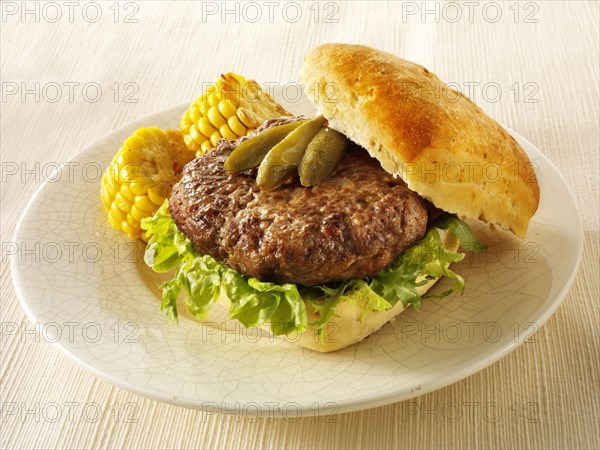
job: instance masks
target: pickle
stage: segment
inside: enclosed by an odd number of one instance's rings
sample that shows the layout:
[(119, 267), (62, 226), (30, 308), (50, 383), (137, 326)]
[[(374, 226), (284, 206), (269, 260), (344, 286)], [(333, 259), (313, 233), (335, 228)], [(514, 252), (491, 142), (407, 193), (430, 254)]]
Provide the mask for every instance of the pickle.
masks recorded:
[(336, 168), (344, 154), (349, 142), (347, 138), (342, 134), (330, 128), (326, 127), (319, 131), (309, 144), (298, 168), (301, 184), (306, 187), (312, 186), (316, 185), (328, 177)]
[(279, 143), (273, 147), (265, 157), (259, 167), (256, 181), (262, 190), (267, 191), (275, 189), (288, 179), (296, 169), (301, 160), (309, 143), (321, 128), (325, 120), (323, 116), (319, 116), (301, 125), (293, 131)]
[(225, 162), (224, 166), (227, 172), (231, 174), (239, 173), (259, 166), (268, 152), (278, 143), (286, 137), (290, 133), (304, 123), (308, 122), (308, 119), (281, 125), (270, 128), (247, 140), (234, 149)]

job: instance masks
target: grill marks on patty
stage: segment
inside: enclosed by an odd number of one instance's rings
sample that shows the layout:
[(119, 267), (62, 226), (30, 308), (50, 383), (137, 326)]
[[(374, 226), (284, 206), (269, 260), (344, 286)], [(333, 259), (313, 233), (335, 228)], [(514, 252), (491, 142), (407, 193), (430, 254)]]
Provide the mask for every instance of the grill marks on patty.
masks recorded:
[[(425, 233), (428, 217), (425, 201), (406, 187), (403, 182), (383, 170), (378, 161), (370, 157), (366, 151), (355, 146), (350, 149), (328, 180), (313, 188), (303, 188), (295, 178), (272, 192), (261, 192), (255, 182), (256, 169), (230, 176), (223, 167), (224, 161), (239, 142), (221, 140), (218, 146), (186, 165), (180, 182), (175, 185), (170, 200), (171, 213), (178, 228), (189, 237), (197, 250), (210, 255), (245, 274), (264, 281), (285, 282), (310, 285), (374, 275), (390, 265), (407, 249), (418, 241)], [(267, 123), (265, 127), (280, 123), (275, 120)]]

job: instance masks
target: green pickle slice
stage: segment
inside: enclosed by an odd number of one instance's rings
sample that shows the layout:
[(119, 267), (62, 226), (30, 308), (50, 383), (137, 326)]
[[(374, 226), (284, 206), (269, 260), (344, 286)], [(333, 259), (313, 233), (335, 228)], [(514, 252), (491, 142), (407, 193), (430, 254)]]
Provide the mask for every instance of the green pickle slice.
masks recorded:
[(265, 191), (273, 190), (285, 182), (296, 170), (303, 157), (308, 145), (322, 127), (325, 120), (323, 116), (319, 116), (304, 123), (293, 131), (269, 151), (262, 161), (259, 167), (257, 177), (257, 183), (260, 188)]
[(310, 142), (300, 163), (298, 169), (301, 184), (306, 187), (313, 186), (328, 178), (335, 169), (341, 160), (348, 146), (349, 142), (347, 138), (342, 134), (326, 126), (320, 130)]
[(224, 166), (227, 172), (231, 174), (239, 173), (259, 166), (269, 151), (289, 134), (296, 129), (308, 121), (307, 119), (295, 122), (281, 125), (270, 128), (247, 140), (234, 149), (226, 160)]

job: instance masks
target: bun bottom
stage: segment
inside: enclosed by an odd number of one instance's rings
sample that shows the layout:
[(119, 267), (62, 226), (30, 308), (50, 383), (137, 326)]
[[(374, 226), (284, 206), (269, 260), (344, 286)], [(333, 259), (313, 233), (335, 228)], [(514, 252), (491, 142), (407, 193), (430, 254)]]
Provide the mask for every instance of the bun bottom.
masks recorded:
[[(314, 326), (309, 326), (307, 330), (300, 335), (292, 338), (282, 337), (283, 339), (318, 352), (326, 353), (336, 351), (360, 342), (378, 330), (406, 309), (400, 301), (389, 310), (376, 311), (365, 314), (361, 320), (362, 309), (354, 302), (342, 302), (336, 307), (335, 312), (337, 316), (332, 318), (327, 324), (321, 341)], [(308, 323), (312, 323), (319, 319), (312, 307), (307, 304)], [(419, 295), (423, 295), (435, 284), (437, 280), (432, 281), (416, 289)], [(268, 326), (263, 327), (263, 329), (268, 330)]]
[[(281, 338), (287, 341), (315, 351), (324, 353), (339, 350), (362, 341), (367, 337), (378, 330), (386, 323), (393, 319), (404, 310), (403, 303), (399, 302), (388, 310), (371, 312), (364, 315), (361, 321), (362, 309), (353, 302), (341, 302), (335, 309), (336, 316), (329, 321), (325, 330), (323, 341), (318, 338), (316, 327), (310, 325), (303, 333)], [(459, 244), (457, 237), (450, 231), (440, 230), (440, 235), (445, 248), (451, 251), (456, 251)], [(309, 324), (318, 320), (318, 315), (311, 306), (307, 303), (307, 312)], [(417, 289), (418, 295), (424, 295), (438, 280), (433, 280)], [(230, 304), (223, 288), (218, 302), (229, 309)], [(270, 331), (269, 324), (265, 324), (261, 329)]]

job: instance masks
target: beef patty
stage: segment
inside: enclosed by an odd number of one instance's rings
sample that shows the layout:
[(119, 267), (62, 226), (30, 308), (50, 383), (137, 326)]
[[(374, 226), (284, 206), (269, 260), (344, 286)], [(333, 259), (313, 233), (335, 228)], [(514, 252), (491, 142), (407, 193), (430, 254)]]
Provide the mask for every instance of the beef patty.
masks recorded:
[[(246, 138), (235, 141), (221, 140), (216, 147), (186, 165), (180, 182), (174, 186), (170, 199), (170, 211), (178, 228), (188, 237), (199, 252), (208, 254), (246, 275), (265, 281), (296, 283), (309, 286), (339, 280), (372, 276), (390, 265), (407, 249), (418, 241), (425, 233), (428, 216), (425, 201), (388, 173), (365, 150), (353, 145), (327, 180), (312, 188), (302, 187), (296, 177), (274, 191), (262, 192), (255, 182), (256, 168), (233, 176), (224, 171), (224, 162), (233, 149)], [(282, 123), (282, 118), (263, 123), (264, 128)]]

